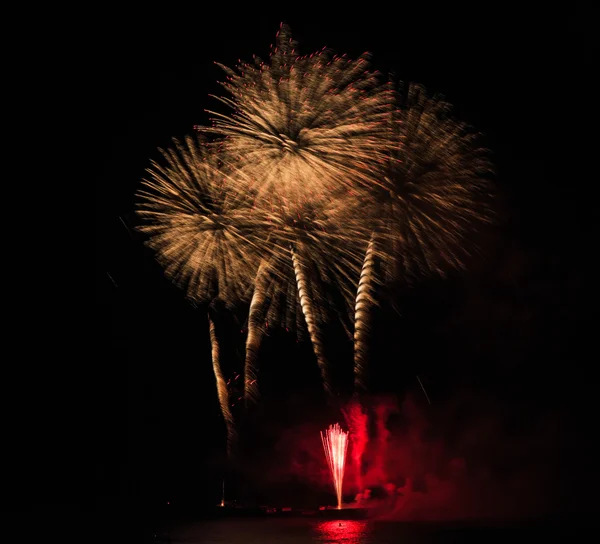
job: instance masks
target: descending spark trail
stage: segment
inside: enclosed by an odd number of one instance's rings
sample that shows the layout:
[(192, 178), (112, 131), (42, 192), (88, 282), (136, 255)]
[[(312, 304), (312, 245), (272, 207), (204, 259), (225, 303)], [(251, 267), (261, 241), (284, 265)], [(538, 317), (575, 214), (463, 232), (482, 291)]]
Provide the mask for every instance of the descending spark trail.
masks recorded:
[(327, 393), (331, 393), (331, 383), (329, 377), (329, 364), (325, 356), (320, 333), (314, 318), (313, 302), (308, 295), (308, 278), (297, 251), (292, 245), (290, 249), (292, 258), (294, 270), (298, 287), (298, 293), (301, 307), (306, 321), (307, 327), (312, 343), (314, 352), (322, 375), (324, 388)]
[(369, 242), (360, 276), (356, 297), (355, 308), (355, 323), (354, 340), (355, 344), (354, 357), (354, 373), (355, 391), (366, 390), (367, 350), (367, 339), (370, 327), (369, 320), (371, 316), (370, 307), (374, 302), (373, 295), (374, 268), (375, 250), (375, 233), (373, 233)]
[(249, 402), (256, 402), (258, 398), (257, 373), (257, 368), (258, 354), (262, 337), (264, 333), (262, 322), (263, 306), (265, 299), (265, 278), (264, 280), (265, 268), (262, 263), (257, 273), (256, 277), (254, 290), (250, 305), (248, 324), (248, 333), (246, 345), (246, 352), (244, 376), (244, 394), (246, 405)]
[(419, 376), (417, 374), (416, 377), (422, 389), (429, 404), (431, 404), (431, 402), (427, 393), (423, 385)]
[(345, 466), (345, 461), (348, 443), (348, 433), (343, 430), (337, 422), (335, 425), (330, 425), (327, 431), (321, 431), (321, 437), (325, 453), (329, 466), (331, 472), (338, 503), (337, 508), (341, 510), (342, 500), (342, 489)]
[(215, 376), (217, 387), (217, 391), (223, 417), (225, 421), (227, 432), (227, 452), (229, 457), (231, 457), (236, 439), (236, 434), (233, 416), (229, 404), (229, 394), (222, 370), (220, 360), (220, 351), (213, 318), (208, 314), (209, 325), (209, 329), (212, 351), (212, 357), (213, 369)]

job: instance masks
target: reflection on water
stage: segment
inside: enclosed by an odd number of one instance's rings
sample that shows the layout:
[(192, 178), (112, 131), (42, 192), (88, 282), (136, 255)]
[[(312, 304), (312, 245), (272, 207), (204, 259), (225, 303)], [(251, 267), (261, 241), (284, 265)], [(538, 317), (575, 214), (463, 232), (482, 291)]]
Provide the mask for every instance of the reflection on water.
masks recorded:
[(313, 542), (327, 544), (379, 544), (379, 539), (373, 539), (373, 522), (361, 520), (326, 520), (294, 518), (286, 519), (235, 519), (187, 523), (174, 526), (154, 540), (155, 544), (165, 543), (176, 544), (246, 544), (250, 543), (265, 544), (300, 544)]
[[(149, 541), (155, 544), (306, 544), (310, 543), (329, 544), (442, 544), (452, 543), (481, 544), (510, 544), (514, 542), (556, 542), (556, 530), (547, 525), (503, 527), (472, 524), (467, 525), (389, 522), (370, 520), (331, 520), (296, 518), (286, 519), (227, 519), (171, 524)], [(577, 539), (570, 538), (564, 541), (578, 543)]]
[(366, 542), (368, 534), (368, 522), (363, 520), (343, 520), (341, 521), (335, 520), (320, 521), (315, 527), (316, 537), (316, 541), (327, 543), (359, 544)]

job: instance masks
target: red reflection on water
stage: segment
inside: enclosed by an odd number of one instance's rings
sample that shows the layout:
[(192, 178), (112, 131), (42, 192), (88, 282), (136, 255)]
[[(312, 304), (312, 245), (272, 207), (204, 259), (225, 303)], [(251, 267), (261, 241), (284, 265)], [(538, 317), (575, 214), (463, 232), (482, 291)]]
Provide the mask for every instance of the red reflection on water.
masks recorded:
[(367, 535), (367, 521), (347, 520), (332, 520), (319, 522), (316, 528), (321, 541), (333, 543), (358, 544), (362, 543)]

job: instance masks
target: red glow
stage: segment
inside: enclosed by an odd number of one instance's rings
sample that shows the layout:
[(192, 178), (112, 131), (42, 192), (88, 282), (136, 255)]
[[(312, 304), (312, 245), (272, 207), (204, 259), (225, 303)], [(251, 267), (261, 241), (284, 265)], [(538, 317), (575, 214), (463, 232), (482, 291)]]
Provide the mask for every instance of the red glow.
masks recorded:
[(320, 533), (320, 540), (327, 542), (343, 542), (349, 544), (357, 544), (364, 541), (367, 534), (367, 522), (354, 520), (330, 520), (321, 522), (316, 526), (316, 530)]
[(358, 401), (353, 401), (343, 411), (349, 430), (352, 436), (352, 442), (350, 455), (352, 461), (356, 490), (363, 491), (362, 472), (362, 460), (369, 440), (368, 433), (368, 416)]
[(342, 430), (337, 422), (335, 425), (330, 425), (326, 432), (321, 431), (321, 436), (324, 449), (331, 473), (338, 503), (337, 506), (341, 510), (342, 500), (342, 489), (345, 466), (345, 461), (348, 442), (348, 433)]

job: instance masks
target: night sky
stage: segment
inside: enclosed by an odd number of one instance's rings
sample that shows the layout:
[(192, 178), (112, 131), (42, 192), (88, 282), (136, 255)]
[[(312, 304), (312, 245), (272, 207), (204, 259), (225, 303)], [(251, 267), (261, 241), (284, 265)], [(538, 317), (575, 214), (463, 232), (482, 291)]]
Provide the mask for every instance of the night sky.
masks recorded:
[[(585, 122), (596, 104), (588, 89), (593, 58), (590, 13), (567, 6), (552, 9), (549, 4), (525, 11), (522, 4), (482, 4), (470, 11), (454, 7), (378, 8), (371, 1), (361, 10), (321, 13), (309, 7), (297, 10), (212, 8), (210, 15), (201, 9), (112, 19), (94, 30), (88, 63), (93, 73), (88, 106), (82, 117), (93, 118), (96, 162), (88, 166), (96, 185), (96, 291), (93, 304), (91, 357), (81, 363), (88, 368), (92, 416), (83, 423), (91, 433), (92, 461), (77, 463), (77, 476), (40, 493), (39, 500), (71, 501), (80, 494), (88, 503), (190, 501), (212, 504), (217, 498), (224, 451), (224, 431), (218, 408), (204, 312), (194, 309), (164, 276), (135, 228), (134, 196), (150, 160), (158, 158), (157, 147), (168, 146), (172, 138), (192, 134), (194, 125), (209, 123), (207, 109), (220, 107), (210, 93), (219, 93), (222, 74), (215, 61), (231, 66), (256, 54), (265, 59), (281, 21), (288, 22), (303, 54), (325, 47), (353, 56), (370, 50), (373, 67), (402, 81), (423, 83), (430, 91), (442, 93), (455, 107), (455, 115), (483, 133), (497, 169), (501, 224), (488, 236), (482, 258), (474, 261), (468, 272), (442, 281), (426, 280), (403, 293), (402, 321), (390, 322), (383, 313), (376, 343), (380, 391), (419, 394), (414, 374), (421, 374), (435, 403), (449, 402), (457, 390), (467, 388), (494, 397), (499, 407), (516, 407), (519, 414), (557, 413), (570, 430), (561, 436), (566, 474), (557, 475), (557, 494), (583, 493), (588, 472), (585, 441), (591, 429), (592, 356), (587, 353), (591, 328), (587, 310), (591, 293), (584, 280), (595, 254), (590, 242), (592, 177), (587, 173)], [(285, 392), (293, 390), (299, 364), (316, 364), (309, 349), (276, 337), (267, 352)], [(295, 350), (288, 368), (276, 344), (283, 350)], [(231, 337), (232, 346), (242, 325), (233, 323)], [(585, 500), (565, 499), (576, 510)]]

